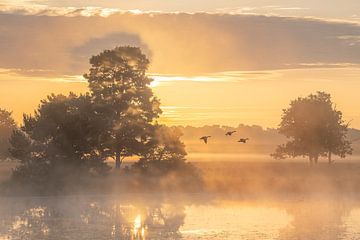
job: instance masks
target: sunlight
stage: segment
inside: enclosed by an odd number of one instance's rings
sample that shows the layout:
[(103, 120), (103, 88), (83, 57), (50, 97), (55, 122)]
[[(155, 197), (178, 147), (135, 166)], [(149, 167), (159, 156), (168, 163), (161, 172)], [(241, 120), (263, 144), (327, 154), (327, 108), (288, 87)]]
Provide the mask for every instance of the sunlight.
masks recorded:
[(334, 0), (257, 0), (171, 0), (104, 1), (86, 0), (0, 0), (0, 240), (30, 239), (45, 240), (49, 239), (178, 240), (296, 240), (331, 240), (360, 239), (360, 110), (359, 92), (360, 86), (360, 0), (349, 0), (338, 3)]
[(237, 204), (233, 205), (229, 204), (220, 204), (222, 205), (209, 207), (205, 206), (197, 207), (187, 207), (186, 211), (187, 215), (187, 220), (180, 230), (183, 235), (185, 236), (194, 234), (213, 239), (221, 239), (223, 229), (227, 229), (229, 233), (228, 239), (254, 239), (251, 233), (256, 232), (265, 238), (262, 239), (275, 239), (279, 235), (281, 230), (290, 224), (293, 218), (282, 209), (274, 208), (263, 206), (248, 206), (245, 204)]
[(134, 240), (145, 240), (145, 227), (143, 226), (142, 217), (139, 213), (135, 218), (134, 221), (133, 232), (133, 236), (132, 236)]
[[(224, 82), (232, 81), (234, 80), (225, 75), (215, 75), (217, 74), (206, 76), (190, 76), (170, 75), (158, 75), (154, 74), (154, 75), (151, 74), (150, 76), (156, 81), (160, 82), (164, 82), (183, 81), (202, 82)], [(240, 77), (238, 76), (237, 80), (240, 80)]]

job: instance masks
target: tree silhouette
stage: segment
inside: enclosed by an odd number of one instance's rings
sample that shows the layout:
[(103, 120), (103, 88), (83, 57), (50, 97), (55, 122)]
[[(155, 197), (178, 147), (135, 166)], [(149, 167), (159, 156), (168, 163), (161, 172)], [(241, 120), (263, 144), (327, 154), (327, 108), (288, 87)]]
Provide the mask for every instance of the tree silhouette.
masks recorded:
[(179, 128), (173, 127), (168, 127), (164, 125), (154, 125), (151, 137), (144, 152), (140, 155), (140, 159), (148, 161), (184, 160), (187, 154), (185, 150), (185, 145), (180, 139), (183, 134)]
[[(141, 179), (142, 183), (148, 181), (147, 177), (152, 177), (153, 186), (156, 190), (160, 182), (165, 182), (164, 178), (183, 178), (178, 184), (194, 188), (195, 184), (201, 185), (201, 176), (195, 167), (185, 160), (186, 153), (184, 144), (180, 141), (181, 131), (176, 128), (170, 128), (157, 124), (156, 120), (161, 112), (159, 100), (154, 96), (150, 86), (152, 80), (145, 75), (149, 62), (141, 52), (139, 48), (131, 47), (118, 47), (112, 50), (106, 50), (90, 59), (91, 67), (89, 71), (85, 76), (89, 83), (90, 93), (79, 95), (70, 92), (69, 96), (52, 94), (42, 101), (33, 115), (24, 115), (22, 127), (14, 132), (10, 140), (10, 153), (21, 161), (13, 173), (13, 179), (25, 185), (30, 184), (30, 191), (41, 193), (51, 193), (60, 191), (65, 187), (75, 188), (82, 185), (82, 180), (89, 180), (88, 176), (98, 176), (105, 175), (110, 169), (106, 162), (109, 157), (116, 160), (116, 168), (120, 168), (123, 159), (128, 156), (138, 155), (140, 159), (132, 168), (132, 177)], [(123, 172), (130, 173), (130, 168)]]
[(103, 124), (104, 128), (100, 137), (102, 139), (101, 146), (108, 156), (114, 158), (116, 163), (116, 168), (120, 168), (122, 162), (125, 157), (139, 154), (144, 151), (144, 148), (151, 134), (152, 123), (158, 117), (161, 112), (158, 99), (153, 94), (150, 84), (152, 79), (146, 76), (146, 71), (150, 62), (138, 47), (118, 47), (112, 50), (106, 50), (90, 59), (91, 67), (88, 74), (83, 75), (89, 82), (90, 92), (94, 102), (96, 114), (103, 119)]
[(132, 175), (135, 182), (135, 186), (141, 186), (145, 191), (152, 190), (160, 191), (164, 190), (193, 191), (199, 191), (203, 186), (203, 180), (200, 173), (196, 167), (186, 161), (185, 157), (187, 154), (185, 150), (185, 146), (181, 140), (182, 133), (180, 129), (176, 127), (169, 127), (162, 125), (154, 125), (154, 130), (152, 134), (151, 140), (147, 142), (146, 150), (140, 155), (140, 159), (132, 165), (130, 172)]
[(16, 124), (14, 120), (11, 115), (12, 115), (12, 113), (4, 109), (0, 109), (0, 158), (4, 158), (9, 156), (9, 154), (8, 149), (10, 145), (9, 143), (9, 139), (12, 133), (16, 128)]
[[(82, 95), (78, 96), (72, 93), (68, 96), (60, 95), (51, 95), (41, 102), (38, 108), (33, 115), (24, 115), (23, 124), (20, 130), (14, 131), (10, 140), (11, 146), (10, 151), (13, 156), (20, 160), (20, 163), (14, 171), (13, 177), (23, 183), (32, 182), (38, 188), (47, 191), (45, 185), (52, 184), (63, 186), (63, 179), (74, 177), (79, 177), (83, 174), (105, 174), (109, 169), (104, 160), (106, 160), (98, 147), (98, 140), (94, 136), (99, 134), (99, 128), (95, 125), (100, 122), (93, 113), (91, 99), (90, 95)], [(62, 190), (60, 186), (58, 190)]]
[(337, 155), (343, 158), (348, 154), (352, 153), (351, 143), (346, 139), (346, 135), (348, 128), (348, 124), (346, 124), (342, 118), (342, 113), (336, 109), (336, 106), (332, 103), (330, 94), (323, 92), (318, 92), (305, 97), (300, 97), (290, 103), (290, 107), (283, 110), (282, 120), (278, 131), (290, 139), (286, 144), (280, 145), (272, 156), (276, 158), (280, 158), (302, 156), (308, 156), (310, 163), (317, 163), (320, 156), (327, 156), (329, 163), (332, 163), (331, 154)]

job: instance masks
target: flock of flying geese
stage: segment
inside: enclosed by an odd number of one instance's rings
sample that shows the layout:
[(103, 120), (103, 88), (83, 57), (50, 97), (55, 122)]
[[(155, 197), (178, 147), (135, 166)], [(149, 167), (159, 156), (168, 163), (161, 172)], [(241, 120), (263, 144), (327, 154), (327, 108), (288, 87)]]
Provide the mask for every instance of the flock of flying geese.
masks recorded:
[[(203, 141), (204, 141), (205, 144), (209, 143), (208, 142), (208, 138), (212, 137), (210, 136), (203, 136), (199, 139)], [(250, 139), (248, 138), (241, 138), (236, 142), (245, 143)], [(224, 134), (227, 136), (232, 136), (232, 134), (233, 134), (237, 131), (229, 131)], [(349, 141), (352, 142), (352, 143), (360, 140), (360, 138), (357, 138)]]
[[(208, 138), (212, 137), (210, 136), (203, 136), (199, 139), (203, 141), (204, 141), (205, 144), (209, 143), (208, 142)], [(246, 143), (249, 139), (250, 138), (241, 138), (237, 141), (241, 143)], [(227, 136), (232, 136), (232, 134), (233, 134), (237, 131), (229, 131), (224, 134)]]

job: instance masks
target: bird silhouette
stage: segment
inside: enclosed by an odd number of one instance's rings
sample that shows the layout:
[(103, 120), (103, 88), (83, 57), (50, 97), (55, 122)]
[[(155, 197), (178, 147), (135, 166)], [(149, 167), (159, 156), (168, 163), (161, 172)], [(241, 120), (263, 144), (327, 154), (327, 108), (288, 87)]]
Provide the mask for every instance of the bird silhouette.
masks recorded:
[(245, 143), (250, 139), (248, 138), (242, 138), (238, 140), (238, 142)]
[(225, 135), (227, 136), (230, 136), (237, 131), (229, 131), (228, 132), (227, 131)]
[(206, 145), (208, 141), (208, 138), (212, 137), (210, 136), (204, 136), (199, 139), (202, 140), (203, 140)]

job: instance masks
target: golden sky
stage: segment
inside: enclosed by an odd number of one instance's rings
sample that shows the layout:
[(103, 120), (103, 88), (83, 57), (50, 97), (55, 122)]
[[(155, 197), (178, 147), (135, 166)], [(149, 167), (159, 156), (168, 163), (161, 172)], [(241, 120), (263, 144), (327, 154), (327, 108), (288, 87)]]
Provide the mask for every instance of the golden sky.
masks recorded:
[(170, 4), (164, 1), (0, 1), (0, 107), (13, 110), (15, 118), (20, 122), (22, 114), (31, 112), (48, 93), (85, 92), (88, 86), (81, 76), (87, 70), (89, 57), (103, 50), (120, 45), (133, 45), (141, 47), (151, 60), (150, 74), (155, 80), (152, 88), (161, 100), (164, 112), (161, 120), (169, 124), (182, 125), (195, 125), (216, 124), (236, 126), (240, 123), (260, 125), (266, 127), (276, 127), (280, 120), (281, 110), (287, 106), (290, 100), (319, 90), (331, 93), (338, 109), (342, 110), (347, 121), (353, 119), (352, 126), (360, 129), (360, 97), (358, 93), (360, 86), (360, 26), (354, 9), (360, 6), (360, 1), (348, 1), (346, 6), (339, 1), (324, 5), (318, 4), (325, 1), (297, 1), (297, 4), (289, 5), (289, 1), (252, 1), (214, 1), (201, 5), (201, 1), (174, 1)]

